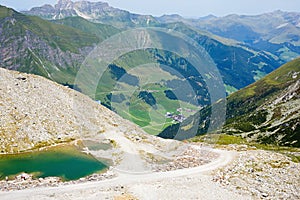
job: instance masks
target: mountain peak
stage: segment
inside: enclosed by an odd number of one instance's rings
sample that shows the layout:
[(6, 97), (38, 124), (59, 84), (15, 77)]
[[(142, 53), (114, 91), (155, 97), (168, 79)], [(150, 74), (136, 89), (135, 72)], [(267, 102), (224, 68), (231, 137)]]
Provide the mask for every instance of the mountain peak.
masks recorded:
[(72, 7), (73, 6), (73, 2), (70, 0), (59, 0), (57, 4), (55, 6), (56, 9), (67, 9)]
[(96, 22), (104, 23), (116, 26), (116, 27), (120, 26), (120, 21), (124, 22), (126, 20), (127, 24), (123, 26), (134, 26), (138, 25), (143, 26), (148, 26), (155, 23), (156, 21), (152, 16), (146, 15), (141, 15), (133, 14), (127, 11), (116, 8), (111, 7), (108, 3), (99, 1), (99, 2), (82, 1), (60, 0), (52, 7), (47, 7), (45, 6), (33, 8), (29, 11), (23, 12), (23, 13), (31, 15), (35, 15), (41, 17), (45, 19), (52, 20), (62, 19), (68, 17), (80, 16), (82, 18)]
[(218, 18), (219, 17), (214, 16), (216, 15), (208, 14), (210, 15), (204, 16), (199, 18), (199, 20), (206, 20)]
[(64, 4), (73, 3), (71, 0), (59, 0), (57, 4)]

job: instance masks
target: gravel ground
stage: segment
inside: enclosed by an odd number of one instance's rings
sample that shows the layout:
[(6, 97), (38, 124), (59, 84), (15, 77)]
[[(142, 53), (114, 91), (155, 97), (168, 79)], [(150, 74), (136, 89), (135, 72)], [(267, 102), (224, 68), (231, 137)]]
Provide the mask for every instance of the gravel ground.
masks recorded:
[(249, 150), (245, 151), (239, 152), (237, 157), (233, 162), (233, 163), (225, 167), (214, 172), (214, 176), (213, 180), (217, 182), (224, 187), (232, 191), (238, 191), (242, 194), (247, 194), (252, 196), (256, 199), (300, 199), (300, 163), (293, 163), (290, 158), (282, 154), (274, 152), (259, 150)]

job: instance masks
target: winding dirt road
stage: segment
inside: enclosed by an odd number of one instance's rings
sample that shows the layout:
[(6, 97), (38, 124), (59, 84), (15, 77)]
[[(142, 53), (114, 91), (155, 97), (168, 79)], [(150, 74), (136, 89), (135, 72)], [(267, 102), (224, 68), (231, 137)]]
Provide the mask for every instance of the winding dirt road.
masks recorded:
[(113, 199), (117, 196), (126, 193), (134, 196), (139, 199), (223, 199), (250, 199), (249, 197), (241, 196), (235, 193), (228, 191), (211, 181), (211, 176), (209, 172), (225, 165), (231, 162), (235, 156), (234, 152), (211, 149), (209, 150), (215, 152), (220, 155), (217, 159), (207, 164), (198, 167), (165, 172), (142, 173), (137, 174), (121, 171), (117, 169), (112, 169), (119, 175), (115, 178), (96, 182), (90, 182), (64, 186), (60, 186), (56, 188), (38, 188), (19, 191), (4, 192), (0, 192), (0, 200), (19, 200), (28, 199), (32, 200), (37, 199), (41, 200), (56, 199), (64, 200), (71, 199)]

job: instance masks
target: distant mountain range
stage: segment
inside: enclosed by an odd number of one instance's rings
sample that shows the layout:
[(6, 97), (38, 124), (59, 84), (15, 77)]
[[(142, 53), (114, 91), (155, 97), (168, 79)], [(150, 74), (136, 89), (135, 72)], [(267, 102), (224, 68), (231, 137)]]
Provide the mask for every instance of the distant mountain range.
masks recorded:
[(245, 45), (257, 50), (269, 52), (278, 57), (286, 62), (296, 58), (300, 53), (300, 13), (295, 13), (278, 11), (254, 16), (240, 15), (233, 14), (223, 17), (216, 17), (211, 15), (197, 19), (187, 19), (177, 15), (165, 15), (161, 17), (155, 17), (148, 15), (141, 15), (133, 14), (129, 12), (111, 7), (107, 3), (82, 1), (74, 2), (70, 0), (59, 0), (55, 6), (47, 5), (40, 7), (33, 8), (29, 11), (23, 12), (26, 14), (38, 16), (48, 20), (59, 19), (74, 16), (79, 16), (84, 18), (93, 22), (98, 22), (112, 25), (119, 28), (156, 26), (162, 23), (174, 23), (182, 22), (199, 30), (204, 30), (225, 38), (229, 38), (244, 43)]
[(300, 31), (300, 13), (296, 13), (279, 11), (274, 11), (274, 12), (257, 15), (250, 16), (246, 15), (236, 15), (234, 14), (223, 17), (216, 17), (211, 15), (197, 19), (186, 19), (181, 17), (177, 15), (167, 15), (157, 18), (160, 22), (168, 23), (181, 21), (188, 24), (192, 25), (202, 30), (206, 30), (215, 34), (220, 35), (224, 37), (234, 39), (238, 41), (249, 42), (255, 43), (262, 39), (268, 41), (272, 43), (278, 44), (288, 42), (294, 45), (300, 45), (300, 39), (299, 35)]
[[(36, 17), (26, 16), (9, 9), (2, 7), (3, 13), (1, 20), (1, 24), (11, 24), (16, 21), (18, 26), (2, 26), (1, 29), (5, 34), (1, 35), (3, 43), (1, 47), (5, 53), (13, 55), (0, 54), (4, 57), (1, 66), (6, 68), (39, 74), (61, 83), (66, 82), (72, 82), (72, 78), (71, 74), (75, 75), (80, 64), (93, 47), (105, 38), (118, 32), (118, 29), (111, 27), (113, 26), (92, 23), (80, 17), (65, 18), (57, 21), (45, 21)], [(252, 83), (256, 80), (280, 66), (285, 61), (275, 57), (270, 53), (252, 49), (237, 42), (229, 42), (225, 39), (206, 33), (194, 29), (182, 23), (173, 23), (169, 24), (156, 24), (156, 27), (162, 27), (168, 29), (172, 29), (185, 34), (195, 40), (206, 49), (216, 64), (222, 75), (229, 93), (242, 88)], [(83, 2), (60, 1), (55, 7), (61, 12), (67, 8), (82, 7), (82, 12), (88, 8), (93, 8), (97, 10), (102, 14), (98, 17), (97, 13), (92, 12), (95, 19), (105, 15), (97, 7), (106, 7), (108, 4)], [(44, 17), (52, 13), (44, 9), (50, 5), (38, 8), (34, 8), (26, 14), (38, 14), (39, 9)], [(108, 9), (110, 12), (109, 16), (113, 17), (113, 21), (117, 21), (122, 24), (118, 16), (121, 11), (112, 9)], [(22, 49), (10, 49), (11, 46), (18, 46)], [(28, 44), (35, 44), (28, 49)], [(30, 50), (33, 50), (35, 55), (31, 55)], [(61, 68), (64, 70), (52, 70), (57, 68)], [(55, 25), (57, 24), (64, 24), (65, 26)], [(16, 28), (23, 31), (15, 31)], [(27, 42), (24, 40), (26, 34)], [(126, 22), (123, 26), (127, 27)], [(32, 62), (33, 58), (37, 61)], [(41, 48), (41, 44), (44, 44)], [(44, 66), (42, 70), (41, 66)]]
[(167, 15), (157, 18), (160, 22), (167, 23), (176, 22), (180, 21), (190, 25), (201, 30), (205, 30), (220, 36), (233, 39), (241, 42), (255, 49), (270, 52), (284, 60), (289, 61), (297, 57), (300, 53), (300, 13), (296, 13), (279, 11), (253, 16), (241, 15), (230, 15), (223, 17), (208, 16), (197, 19), (186, 19), (178, 15)]

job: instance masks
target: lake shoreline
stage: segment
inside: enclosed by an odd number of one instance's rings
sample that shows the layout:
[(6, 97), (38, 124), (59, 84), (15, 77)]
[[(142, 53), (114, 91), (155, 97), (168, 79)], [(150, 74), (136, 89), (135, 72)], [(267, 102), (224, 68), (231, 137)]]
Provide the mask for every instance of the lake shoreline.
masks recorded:
[(63, 147), (70, 146), (76, 147), (80, 149), (81, 148), (83, 148), (82, 141), (81, 139), (75, 139), (77, 140), (66, 141), (58, 143), (52, 144), (45, 146), (39, 147), (35, 147), (31, 149), (26, 150), (15, 153), (6, 153), (0, 152), (0, 159), (3, 156), (19, 155), (31, 153), (45, 151), (47, 151), (51, 149)]
[[(96, 173), (102, 173), (106, 171), (110, 165), (108, 161), (102, 161), (94, 157), (90, 154), (84, 151), (82, 141), (78, 140), (70, 143), (59, 144), (42, 148), (36, 151), (24, 152), (16, 154), (10, 154), (0, 155), (0, 180), (6, 179), (8, 181), (16, 181), (17, 177), (21, 174), (26, 174), (26, 178), (30, 176), (32, 181), (37, 180), (40, 178), (46, 179), (48, 177), (58, 177), (63, 181), (67, 181), (76, 180), (90, 175)], [(49, 168), (50, 163), (55, 165), (53, 168)], [(82, 169), (88, 169), (87, 171)]]
[(32, 177), (26, 180), (22, 179), (8, 180), (9, 181), (4, 180), (0, 181), (0, 191), (5, 192), (22, 190), (36, 188), (53, 188), (61, 186), (72, 185), (88, 182), (94, 182), (101, 181), (114, 178), (116, 177), (116, 174), (109, 169), (105, 169), (103, 170), (92, 174), (78, 179), (76, 180), (64, 181), (59, 177), (52, 177), (40, 178), (36, 179)]

